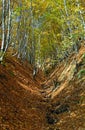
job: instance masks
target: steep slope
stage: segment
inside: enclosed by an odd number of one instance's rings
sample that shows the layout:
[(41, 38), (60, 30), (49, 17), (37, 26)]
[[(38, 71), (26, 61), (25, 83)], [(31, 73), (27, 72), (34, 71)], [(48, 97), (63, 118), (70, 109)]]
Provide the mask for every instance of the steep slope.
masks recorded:
[(67, 59), (61, 62), (55, 69), (48, 78), (44, 77), (42, 72), (40, 70), (37, 74), (35, 79), (33, 79), (32, 68), (33, 67), (26, 62), (23, 62), (19, 61), (15, 58), (11, 57), (6, 57), (5, 61), (1, 64), (0, 65), (0, 130), (85, 130), (85, 73), (79, 70), (85, 70), (85, 58), (83, 58), (85, 54), (85, 47), (83, 43), (79, 51), (76, 55), (74, 51), (68, 58), (68, 63), (67, 61), (66, 63)]
[(45, 114), (46, 106), (45, 101), (42, 96), (41, 94), (42, 90), (40, 87), (41, 82), (45, 79), (44, 78), (41, 72), (38, 72), (38, 73), (35, 80), (33, 80), (32, 72), (32, 68), (29, 64), (25, 63), (24, 62), (25, 66), (22, 65), (24, 64), (18, 61), (17, 60), (17, 59), (9, 57), (5, 59), (5, 62), (0, 65), (0, 130), (44, 130), (45, 124)]
[[(84, 59), (85, 51), (85, 46), (82, 42), (82, 45), (79, 51), (79, 53), (75, 54), (75, 52), (68, 57), (68, 61), (66, 64), (66, 61), (61, 62), (59, 66), (55, 69), (48, 79), (44, 82), (45, 89), (47, 94), (46, 97), (49, 98), (49, 103), (50, 105), (48, 109), (49, 118), (54, 120), (53, 124), (49, 126), (49, 130), (85, 130), (85, 57)], [(83, 71), (84, 69), (84, 73)]]

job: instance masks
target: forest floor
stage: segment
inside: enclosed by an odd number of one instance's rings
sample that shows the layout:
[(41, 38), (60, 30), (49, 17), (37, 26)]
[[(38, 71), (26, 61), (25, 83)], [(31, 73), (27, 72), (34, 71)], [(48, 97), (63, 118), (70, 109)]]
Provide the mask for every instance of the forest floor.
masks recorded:
[[(33, 79), (32, 72), (32, 66), (26, 62), (24, 63), (20, 61), (19, 61), (15, 58), (7, 56), (5, 59), (5, 61), (0, 64), (0, 130), (85, 130), (85, 73), (79, 73), (79, 71), (85, 69), (85, 61), (83, 61), (83, 56), (85, 53), (85, 47), (83, 44), (80, 49), (78, 54), (73, 53), (69, 56), (68, 61), (69, 62), (64, 61), (59, 64), (53, 71), (50, 75), (50, 76), (46, 78), (41, 71), (38, 72), (36, 77), (37, 78)], [(74, 61), (77, 61), (78, 66), (76, 66), (76, 62)]]

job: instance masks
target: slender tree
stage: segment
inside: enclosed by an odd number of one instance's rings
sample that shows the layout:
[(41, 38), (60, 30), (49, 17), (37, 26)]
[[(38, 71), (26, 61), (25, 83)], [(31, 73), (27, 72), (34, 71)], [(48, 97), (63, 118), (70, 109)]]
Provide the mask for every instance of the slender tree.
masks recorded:
[[(2, 0), (2, 37), (1, 50), (0, 57), (0, 61), (2, 61), (5, 53), (7, 50), (8, 46), (10, 42), (10, 37), (11, 23), (11, 5), (10, 0), (8, 0), (8, 3), (6, 3), (6, 0)], [(7, 28), (6, 27), (7, 24)], [(7, 29), (7, 31), (5, 30)]]

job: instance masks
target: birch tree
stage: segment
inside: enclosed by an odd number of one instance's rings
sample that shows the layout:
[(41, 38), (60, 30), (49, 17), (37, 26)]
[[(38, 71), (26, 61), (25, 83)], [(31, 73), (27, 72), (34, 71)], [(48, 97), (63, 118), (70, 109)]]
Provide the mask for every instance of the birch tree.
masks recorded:
[[(82, 15), (83, 14), (80, 8), (80, 5), (79, 0), (76, 0), (76, 3), (78, 8), (79, 18), (81, 22), (81, 24), (84, 30), (84, 32), (85, 34), (85, 21)], [(84, 39), (85, 39), (85, 35), (84, 35)]]
[[(0, 63), (3, 59), (4, 55), (6, 52), (10, 42), (10, 37), (11, 23), (11, 7), (10, 3), (11, 5), (10, 0), (8, 0), (7, 4), (6, 1), (7, 0), (2, 0), (2, 41), (1, 45), (0, 58)], [(6, 25), (7, 23), (7, 27), (6, 29)], [(7, 22), (6, 20), (7, 17)], [(7, 10), (7, 14), (6, 12)]]

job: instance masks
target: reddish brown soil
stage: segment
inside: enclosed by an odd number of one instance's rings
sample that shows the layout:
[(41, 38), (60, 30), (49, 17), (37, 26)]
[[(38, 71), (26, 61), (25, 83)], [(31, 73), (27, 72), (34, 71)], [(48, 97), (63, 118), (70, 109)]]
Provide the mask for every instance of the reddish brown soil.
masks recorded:
[[(79, 52), (76, 57), (78, 63), (82, 64), (78, 67), (78, 72), (73, 74), (71, 70), (73, 66), (72, 62), (75, 56), (75, 54), (73, 54), (69, 57), (67, 65), (65, 65), (65, 61), (58, 66), (51, 74), (47, 79), (43, 76), (43, 72), (39, 71), (35, 79), (33, 79), (32, 72), (32, 66), (26, 62), (24, 63), (23, 63), (15, 58), (11, 57), (8, 56), (2, 64), (0, 64), (0, 130), (85, 130), (85, 76), (81, 77), (83, 78), (78, 79), (78, 75), (77, 75), (80, 69), (85, 69), (85, 65), (83, 64), (82, 56), (85, 52), (85, 48), (82, 44), (82, 46)], [(60, 81), (60, 85), (56, 90), (53, 85), (53, 80), (55, 80), (56, 79), (59, 83)]]
[[(73, 54), (69, 57), (69, 61), (68, 61), (67, 65), (63, 65), (65, 64), (65, 62), (61, 63), (53, 72), (50, 76), (45, 82), (45, 83), (47, 87), (46, 91), (48, 96), (49, 97), (51, 98), (49, 104), (50, 102), (50, 105), (48, 111), (51, 116), (55, 119), (58, 120), (55, 124), (50, 126), (49, 129), (50, 130), (85, 130), (85, 73), (79, 80), (78, 75), (79, 70), (84, 69), (85, 71), (85, 58), (83, 62), (82, 55), (85, 54), (85, 47), (82, 45), (81, 49), (79, 50), (79, 54), (76, 55), (77, 63), (79, 63), (80, 64), (78, 68), (78, 72), (74, 73), (72, 79), (68, 78), (71, 76), (71, 73), (70, 73), (71, 68), (68, 66), (72, 66), (71, 65), (73, 58), (74, 60), (75, 54)], [(52, 89), (54, 88), (53, 83), (53, 79), (55, 79), (60, 82), (60, 87), (57, 89)], [(63, 78), (64, 77), (63, 80), (60, 80), (61, 74)], [(64, 75), (63, 77), (62, 73), (65, 70)], [(48, 86), (51, 86), (49, 90)], [(68, 71), (65, 68), (67, 67)], [(68, 67), (70, 69), (69, 71)], [(66, 109), (66, 110), (64, 109), (65, 107)], [(66, 70), (67, 72), (66, 74)], [(67, 79), (71, 79), (69, 80)]]
[(43, 76), (41, 72), (38, 73), (35, 80), (33, 80), (32, 73), (32, 68), (29, 64), (24, 66), (23, 65), (23, 64), (19, 62), (15, 59), (11, 58), (6, 58), (5, 63), (2, 63), (2, 65), (0, 65), (0, 130), (44, 130), (46, 120), (45, 117), (46, 106), (44, 98), (42, 96), (41, 92), (43, 91), (40, 87), (41, 82), (44, 80)]

